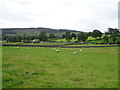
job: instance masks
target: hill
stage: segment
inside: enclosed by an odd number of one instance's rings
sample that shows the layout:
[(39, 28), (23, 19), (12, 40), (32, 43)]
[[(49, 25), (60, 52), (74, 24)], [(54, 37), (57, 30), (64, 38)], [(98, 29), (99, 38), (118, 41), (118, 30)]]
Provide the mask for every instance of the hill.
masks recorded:
[(34, 34), (39, 33), (43, 31), (47, 33), (55, 33), (68, 32), (80, 32), (80, 31), (65, 29), (56, 29), (46, 28), (40, 27), (38, 28), (2, 28), (2, 34)]

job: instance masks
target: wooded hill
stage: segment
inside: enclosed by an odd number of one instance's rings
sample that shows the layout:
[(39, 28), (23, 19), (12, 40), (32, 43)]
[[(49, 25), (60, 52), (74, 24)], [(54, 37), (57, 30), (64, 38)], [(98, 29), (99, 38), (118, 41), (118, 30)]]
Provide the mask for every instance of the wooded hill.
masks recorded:
[(68, 32), (81, 32), (79, 31), (66, 29), (56, 29), (46, 28), (40, 27), (38, 28), (2, 28), (2, 34), (15, 34), (20, 33), (18, 34), (32, 33), (34, 34), (39, 33), (45, 31), (43, 32), (50, 33), (55, 33)]

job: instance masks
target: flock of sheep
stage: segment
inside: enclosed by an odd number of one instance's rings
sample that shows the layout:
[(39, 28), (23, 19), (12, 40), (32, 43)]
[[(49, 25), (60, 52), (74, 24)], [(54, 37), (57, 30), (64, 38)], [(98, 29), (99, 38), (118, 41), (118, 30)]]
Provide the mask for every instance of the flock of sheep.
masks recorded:
[[(60, 52), (60, 50), (55, 48), (53, 49), (57, 52)], [(71, 49), (68, 50), (73, 51), (73, 54), (77, 54), (77, 52), (76, 52)], [(80, 53), (81, 52), (84, 50), (80, 49)], [(67, 47), (66, 49), (68, 49)]]
[[(59, 52), (61, 50), (56, 50), (56, 52)], [(77, 54), (77, 52), (73, 52), (73, 54)], [(82, 52), (82, 49), (80, 49), (80, 52)], [(72, 51), (71, 48), (70, 51)]]
[[(55, 48), (53, 48), (51, 49), (56, 51), (54, 52), (60, 52), (60, 50)], [(72, 50), (73, 49), (69, 49), (71, 51), (73, 51), (73, 54), (77, 54), (77, 52)], [(18, 47), (12, 47), (10, 48), (19, 49), (19, 47)], [(79, 51), (82, 52), (84, 50), (80, 49)], [(30, 48), (31, 47), (27, 47), (28, 51)], [(38, 48), (42, 48), (44, 47), (40, 47)], [(65, 48), (67, 49), (69, 48)]]

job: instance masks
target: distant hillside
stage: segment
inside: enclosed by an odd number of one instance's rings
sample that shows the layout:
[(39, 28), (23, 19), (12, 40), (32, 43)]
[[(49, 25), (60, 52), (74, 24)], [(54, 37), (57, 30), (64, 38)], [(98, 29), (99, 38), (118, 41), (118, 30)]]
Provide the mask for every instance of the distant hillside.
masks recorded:
[(47, 33), (55, 33), (68, 32), (81, 32), (79, 31), (74, 30), (62, 29), (57, 29), (45, 28), (41, 27), (39, 28), (2, 28), (2, 34), (34, 34), (39, 33), (43, 31)]

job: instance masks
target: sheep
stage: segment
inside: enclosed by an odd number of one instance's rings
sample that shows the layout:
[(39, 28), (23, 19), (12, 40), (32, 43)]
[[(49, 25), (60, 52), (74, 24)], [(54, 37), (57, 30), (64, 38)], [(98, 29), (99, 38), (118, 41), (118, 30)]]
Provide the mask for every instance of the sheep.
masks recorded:
[(72, 51), (72, 49), (69, 50)]
[(54, 50), (56, 49), (55, 47)]
[(19, 47), (15, 47), (18, 49), (19, 49)]
[(73, 52), (73, 54), (77, 54), (77, 52)]
[(80, 53), (81, 52), (84, 50), (80, 49)]
[(60, 52), (60, 50), (56, 50), (56, 52)]

